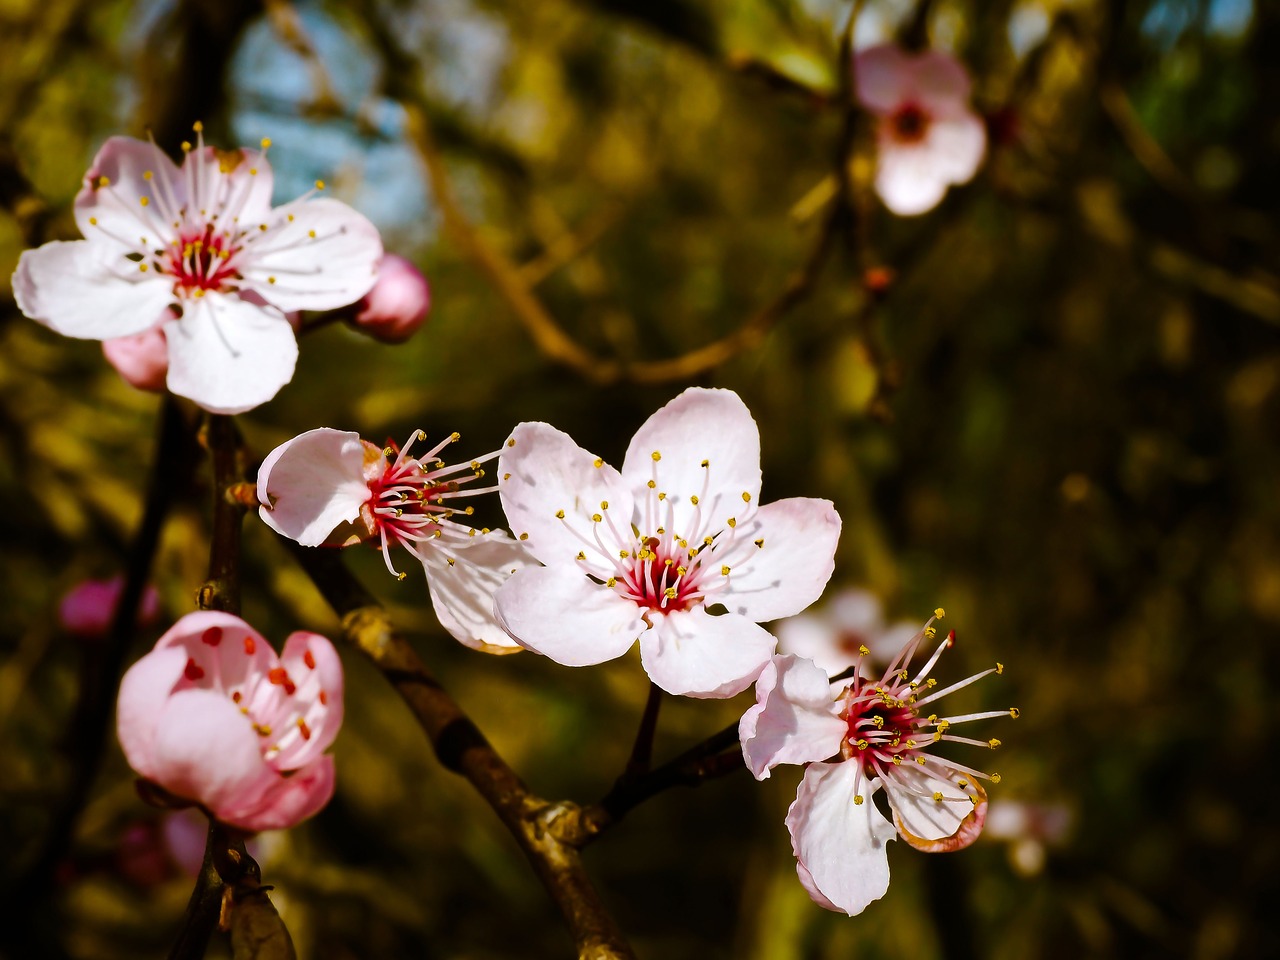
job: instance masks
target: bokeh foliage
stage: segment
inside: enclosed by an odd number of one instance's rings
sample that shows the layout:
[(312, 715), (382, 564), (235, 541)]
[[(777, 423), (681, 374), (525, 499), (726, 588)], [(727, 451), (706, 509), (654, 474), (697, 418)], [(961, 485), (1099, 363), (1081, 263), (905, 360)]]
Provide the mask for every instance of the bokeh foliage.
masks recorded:
[[(1280, 949), (1269, 911), (1280, 854), (1265, 747), (1278, 720), (1273, 690), (1280, 609), (1280, 306), (1277, 171), (1280, 10), (1247, 0), (942, 0), (929, 4), (865, 2), (860, 44), (913, 21), (969, 64), (993, 137), (985, 170), (926, 217), (895, 220), (866, 196), (866, 130), (855, 136), (854, 211), (812, 291), (757, 345), (694, 380), (739, 391), (761, 423), (766, 497), (829, 496), (845, 518), (836, 581), (870, 585), (896, 614), (922, 619), (940, 603), (961, 638), (948, 666), (955, 676), (1004, 660), (1005, 676), (966, 693), (974, 707), (1021, 706), (1023, 719), (1002, 729), (995, 797), (1069, 808), (1072, 830), (1037, 864), (990, 840), (946, 859), (891, 849), (891, 891), (856, 920), (817, 909), (796, 883), (782, 817), (795, 785), (793, 770), (756, 785), (744, 774), (654, 799), (587, 852), (588, 866), (643, 957), (827, 958), (909, 951), (919, 957), (1266, 955)], [(29, 240), (75, 236), (68, 205), (98, 144), (119, 131), (171, 140), (196, 117), (225, 145), (272, 137), (279, 200), (321, 177), (383, 227), (389, 248), (415, 259), (431, 278), (436, 306), (427, 328), (405, 347), (378, 346), (335, 324), (305, 337), (295, 382), (240, 424), (259, 456), (298, 431), (326, 424), (377, 438), (460, 431), (469, 454), (494, 449), (518, 420), (548, 420), (616, 463), (636, 425), (691, 380), (600, 385), (541, 356), (493, 283), (445, 228), (398, 101), (407, 83), (426, 108), (457, 197), (484, 242), (513, 261), (572, 340), (601, 358), (670, 358), (731, 332), (782, 287), (825, 227), (812, 191), (833, 175), (841, 133), (839, 35), (850, 4), (824, 0), (556, 0), (531, 5), (477, 0), (323, 2), (0, 0), (0, 279)], [(60, 738), (76, 696), (80, 648), (55, 625), (56, 599), (81, 578), (114, 574), (139, 513), (158, 400), (123, 386), (93, 343), (64, 340), (23, 318), (0, 289), (0, 584), (0, 842), (17, 869), (66, 773)], [(277, 841), (263, 868), (304, 958), (562, 957), (569, 943), (541, 889), (490, 812), (429, 757), (422, 734), (372, 669), (350, 656), (347, 723), (338, 743), (339, 794), (322, 816)], [(636, 660), (574, 671), (525, 655), (491, 659), (460, 648), (436, 626), (420, 576), (394, 583), (370, 550), (350, 560), (496, 745), (542, 796), (595, 799), (623, 766), (647, 688)], [(184, 877), (143, 889), (120, 877), (117, 848), (129, 824), (149, 817), (114, 746), (62, 876), (57, 935), (74, 958), (162, 956), (190, 886)], [(333, 616), (270, 533), (250, 517), (246, 533), (245, 616), (276, 640), (295, 628), (335, 631)], [(190, 609), (207, 560), (208, 477), (202, 476), (166, 529), (155, 575), (170, 620)], [(672, 753), (735, 719), (750, 700), (665, 703), (657, 750)], [(884, 265), (896, 276), (882, 297), (867, 292), (865, 270)]]

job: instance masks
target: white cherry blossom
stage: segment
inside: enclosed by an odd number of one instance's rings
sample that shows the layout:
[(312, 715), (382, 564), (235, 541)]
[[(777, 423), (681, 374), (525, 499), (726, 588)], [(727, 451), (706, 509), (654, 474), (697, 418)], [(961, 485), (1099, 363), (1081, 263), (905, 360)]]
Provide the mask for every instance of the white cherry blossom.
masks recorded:
[(886, 624), (881, 602), (875, 594), (861, 588), (847, 588), (830, 596), (819, 606), (775, 625), (780, 654), (793, 654), (811, 660), (832, 678), (850, 668), (863, 656), (860, 651), (864, 647), (871, 651), (864, 662), (883, 666), (889, 663), (918, 630), (917, 624), (908, 620)]
[(768, 661), (777, 641), (759, 623), (795, 614), (818, 598), (831, 574), (841, 520), (829, 501), (799, 497), (760, 505), (760, 440), (757, 426), (740, 398), (732, 391), (691, 388), (654, 414), (633, 437), (620, 472), (547, 423), (522, 423), (513, 431), (498, 465), (500, 495), (511, 528), (545, 566), (520, 569), (495, 595), (495, 609), (500, 623), (519, 644), (569, 666), (594, 664), (622, 656), (639, 637), (642, 664), (653, 682), (671, 694), (724, 698), (748, 688)]

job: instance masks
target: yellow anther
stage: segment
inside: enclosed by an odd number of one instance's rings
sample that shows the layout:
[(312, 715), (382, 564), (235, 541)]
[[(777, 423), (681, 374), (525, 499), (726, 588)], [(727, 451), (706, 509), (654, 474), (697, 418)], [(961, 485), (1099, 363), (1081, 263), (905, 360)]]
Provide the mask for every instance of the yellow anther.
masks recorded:
[(1001, 746), (1001, 741), (996, 738), (991, 738), (988, 742), (989, 747), (994, 750)]
[(935, 791), (933, 795), (934, 801), (939, 802), (944, 799), (944, 795), (939, 791)]
[(914, 748), (918, 745), (915, 739), (908, 739), (906, 742), (906, 746), (909, 748)]
[(256, 723), (253, 725), (255, 730), (260, 736), (265, 737), (270, 736), (272, 732), (272, 729), (266, 725)]
[(941, 741), (942, 737), (942, 733), (937, 731), (932, 735), (933, 742), (937, 742)]
[[(309, 238), (314, 239), (316, 238), (316, 231), (313, 229), (308, 231)], [(262, 228), (265, 230), (265, 226)]]
[(617, 579), (611, 576), (606, 582), (607, 586), (613, 588), (617, 583)]
[(703, 540), (704, 545), (709, 546), (714, 543), (714, 538), (711, 536), (706, 536)]
[(447, 562), (449, 566), (454, 566), (455, 562), (454, 558), (446, 558), (446, 562)]
[(104, 187), (109, 186), (111, 182), (109, 177), (105, 176), (99, 176), (96, 184), (100, 187)]
[(699, 499), (697, 495), (692, 495), (690, 498), (691, 503), (695, 506), (699, 504)]
[(141, 196), (139, 200), (141, 206), (145, 207), (149, 205), (149, 198), (145, 196)]
[(941, 607), (937, 607), (934, 612), (934, 617), (937, 619), (943, 619), (945, 616), (945, 610)]
[(619, 557), (626, 560), (630, 555), (627, 550), (619, 550)]
[(580, 561), (584, 561), (587, 559), (584, 551), (579, 551), (576, 557), (576, 559)]
[(925, 629), (925, 636), (931, 639), (936, 637), (936, 628), (931, 626)]
[(508, 472), (503, 474), (503, 480), (509, 480), (511, 476), (512, 475)]
[(885, 721), (884, 717), (879, 715), (874, 715), (871, 719), (873, 724), (875, 725), (877, 729), (882, 729), (884, 725)]
[(193, 125), (192, 128), (193, 131), (199, 133), (203, 131), (203, 125), (201, 121), (197, 120)]
[(258, 168), (249, 168), (249, 174), (252, 176), (256, 176), (258, 173)]
[(145, 181), (150, 181), (153, 177), (153, 172), (149, 170), (143, 172), (143, 177)]
[(965, 788), (969, 786), (969, 782), (966, 778), (962, 778), (957, 781), (959, 786), (962, 788)]
[(997, 662), (995, 668), (997, 675), (1003, 675), (1004, 666), (1001, 662)]
[(868, 748), (869, 744), (867, 740), (863, 739), (859, 739), (856, 743), (856, 746), (860, 749), (864, 750)]
[[(522, 532), (519, 536), (518, 540), (525, 541), (529, 538), (529, 534), (526, 532)], [(437, 532), (437, 537), (439, 534)]]
[(507, 447), (514, 447), (516, 444), (516, 440), (513, 438), (509, 438), (507, 442)]
[(742, 494), (742, 498), (744, 502), (751, 502), (751, 494), (745, 490)]
[(925, 682), (928, 688), (932, 688), (937, 686), (937, 680), (934, 678), (927, 678)]
[(926, 765), (926, 759), (923, 755), (916, 758), (917, 763), (922, 766)]
[(709, 466), (709, 460), (705, 459), (701, 461), (701, 467), (705, 468)]
[(95, 225), (96, 226), (98, 222), (96, 217), (90, 217), (89, 222), (91, 225)]
[(731, 528), (736, 528), (736, 518), (732, 517), (726, 521), (727, 525)]
[(325, 189), (325, 182), (322, 180), (315, 180), (315, 189), (322, 191)]
[(602, 510), (607, 510), (609, 506), (608, 501), (601, 501), (600, 506)]
[(277, 278), (273, 276), (269, 276), (268, 279), (269, 284), (273, 285), (277, 282)]
[(892, 762), (896, 765), (901, 765), (901, 755), (894, 755), (892, 758)]
[(653, 461), (657, 462), (661, 460), (661, 456), (660, 452), (655, 450), (651, 455)]
[(862, 656), (866, 656), (870, 654), (870, 650), (865, 644), (861, 644), (858, 649), (859, 654)]
[(1001, 781), (1001, 775), (997, 773), (992, 773), (990, 777), (992, 784), (999, 784)]
[(402, 581), (407, 578), (407, 573), (401, 572), (396, 575), (398, 580)]
[(464, 511), (465, 515), (470, 516), (474, 514), (474, 506), (468, 505)]
[(148, 271), (148, 265), (145, 263), (141, 263), (139, 266), (140, 272), (144, 272), (144, 273)]
[(565, 519), (565, 513), (563, 509), (556, 511), (555, 517), (559, 519)]
[(681, 565), (676, 568), (677, 575), (683, 577), (687, 572), (687, 567)]
[(863, 795), (859, 794), (854, 796), (854, 804), (859, 806), (864, 803)]
[(656, 489), (656, 482), (653, 480), (649, 480), (647, 483), (648, 488), (652, 489)]
[(263, 137), (260, 142), (261, 149), (265, 151), (265, 150), (269, 149), (272, 144), (271, 139), (267, 137)]
[(602, 468), (604, 462), (602, 458), (597, 458), (593, 461), (596, 468)]
[[(670, 567), (674, 565), (674, 560), (671, 558), (667, 558), (664, 562), (665, 567)], [(656, 556), (656, 554), (651, 554), (651, 556)]]
[(721, 574), (724, 576), (728, 576), (731, 568), (727, 565), (721, 566)]
[(184, 153), (190, 152), (192, 148), (192, 144), (188, 141), (183, 141), (180, 146)]
[(664, 592), (665, 597), (672, 600), (676, 599), (677, 595), (677, 589), (674, 587), (668, 587)]
[(1009, 710), (1010, 717), (1017, 720), (1020, 716), (1020, 712), (1019, 708), (1015, 707), (1011, 707)]
[(666, 499), (667, 495), (665, 492), (658, 492), (658, 500), (663, 501)]
[(603, 518), (599, 513), (593, 513), (592, 518), (593, 522), (601, 522)]
[(753, 541), (757, 548), (762, 548), (764, 544), (764, 538), (760, 538)]

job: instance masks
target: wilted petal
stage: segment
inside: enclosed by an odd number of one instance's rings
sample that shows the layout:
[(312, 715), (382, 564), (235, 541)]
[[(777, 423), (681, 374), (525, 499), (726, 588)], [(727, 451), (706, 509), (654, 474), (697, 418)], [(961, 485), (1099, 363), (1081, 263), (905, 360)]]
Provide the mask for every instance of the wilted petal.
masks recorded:
[(798, 764), (828, 759), (838, 752), (848, 724), (837, 716), (830, 683), (826, 673), (811, 662), (794, 656), (774, 656), (756, 681), (756, 703), (746, 711), (739, 724), (739, 734), (746, 765), (759, 781), (768, 778), (772, 767), (780, 763)]
[(285, 317), (273, 308), (256, 305), (233, 295), (213, 294), (187, 301), (183, 318), (166, 322), (164, 328), (171, 357), (167, 384), (171, 392), (189, 398), (210, 412), (232, 414), (246, 411), (272, 398), (292, 378), (298, 353), (294, 332)]
[(279, 445), (267, 456), (258, 472), (257, 492), (262, 520), (275, 531), (305, 546), (319, 546), (340, 523), (356, 521), (362, 505), (370, 499), (371, 492), (364, 475), (365, 447), (357, 433), (317, 427)]
[(503, 531), (493, 531), (448, 545), (448, 555), (432, 543), (424, 544), (420, 550), (433, 606), (442, 626), (457, 640), (467, 646), (490, 653), (511, 653), (522, 649), (500, 626), (494, 613), (494, 595), (514, 572), (535, 562), (521, 543), (510, 538)]
[(834, 569), (834, 556), (841, 528), (840, 518), (830, 501), (806, 498), (792, 498), (764, 505), (755, 514), (750, 535), (762, 542), (745, 560), (734, 564), (729, 590), (722, 598), (728, 609), (758, 622), (764, 622), (798, 613), (820, 597)]
[(960, 849), (972, 843), (981, 832), (986, 817), (987, 797), (980, 785), (971, 782), (966, 789), (958, 785), (953, 771), (942, 774), (940, 780), (927, 776), (924, 771), (904, 766), (889, 771), (884, 782), (884, 787), (894, 814), (895, 824), (904, 841), (915, 848), (927, 852), (945, 852)]
[(635, 604), (621, 597), (608, 587), (595, 583), (572, 567), (528, 567), (518, 570), (498, 591), (493, 600), (497, 619), (507, 633), (521, 645), (564, 665), (577, 666), (601, 663), (624, 655), (646, 627)]
[(810, 763), (786, 818), (802, 882), (808, 879), (817, 902), (852, 915), (858, 914), (887, 891), (889, 876), (886, 844), (896, 835), (893, 827), (876, 808), (872, 800), (873, 784), (867, 780), (858, 762)]
[(728, 698), (744, 690), (754, 682), (774, 651), (776, 640), (771, 634), (749, 619), (730, 613), (713, 617), (701, 606), (687, 611), (653, 615), (654, 628), (641, 635), (641, 655), (644, 669), (653, 682), (669, 693), (700, 698)]

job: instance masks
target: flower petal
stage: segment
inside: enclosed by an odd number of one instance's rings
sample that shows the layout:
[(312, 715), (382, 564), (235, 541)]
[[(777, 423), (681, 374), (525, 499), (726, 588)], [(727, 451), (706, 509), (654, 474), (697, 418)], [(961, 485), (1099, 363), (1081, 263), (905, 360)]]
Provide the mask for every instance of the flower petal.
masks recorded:
[(243, 412), (270, 400), (293, 376), (298, 350), (294, 333), (286, 318), (272, 307), (259, 306), (236, 296), (212, 293), (201, 298), (186, 300), (183, 318), (165, 322), (164, 329), (169, 348), (170, 364), (167, 382), (170, 392), (189, 398), (209, 412), (231, 414)]
[(954, 57), (940, 50), (928, 50), (910, 59), (909, 68), (912, 91), (926, 111), (935, 116), (952, 117), (957, 109), (964, 110), (971, 91), (971, 80), (964, 66)]
[(871, 802), (875, 783), (867, 780), (858, 762), (851, 761), (832, 764), (812, 763), (807, 769), (786, 818), (801, 880), (817, 903), (850, 915), (858, 914), (887, 891), (889, 879), (886, 842), (894, 838), (894, 828)]
[[(914, 764), (904, 764), (886, 770), (883, 785), (893, 811), (895, 822), (905, 841), (918, 848), (935, 850), (958, 849), (971, 843), (981, 831), (986, 811), (986, 794), (970, 779), (969, 787), (963, 788), (956, 783), (957, 774), (950, 770), (939, 772), (935, 766), (932, 773)], [(957, 840), (953, 847), (939, 841)]]
[(171, 695), (159, 716), (152, 751), (154, 769), (149, 777), (174, 795), (198, 802), (221, 820), (223, 813), (256, 805), (277, 776), (263, 760), (252, 723), (230, 699), (213, 690), (189, 689)]
[(808, 498), (791, 498), (765, 505), (757, 511), (746, 534), (761, 545), (750, 553), (746, 561), (734, 564), (728, 590), (722, 595), (724, 604), (731, 610), (758, 622), (764, 622), (798, 613), (820, 597), (834, 569), (834, 556), (841, 528), (841, 520), (830, 501)]
[(774, 651), (776, 639), (752, 620), (730, 613), (713, 617), (701, 606), (685, 611), (653, 615), (654, 628), (641, 635), (641, 655), (644, 668), (652, 681), (668, 693), (699, 698), (726, 698), (736, 695), (754, 682)]
[[(744, 402), (732, 390), (689, 388), (656, 412), (641, 426), (630, 443), (621, 473), (629, 489), (640, 490), (652, 479), (657, 483), (657, 490), (669, 494), (672, 517), (669, 526), (687, 539), (701, 539), (704, 532), (695, 518), (711, 518), (717, 531), (729, 517), (740, 516), (759, 495), (761, 481), (759, 430)], [(696, 507), (689, 499), (694, 496), (699, 497)]]
[(934, 175), (952, 184), (959, 184), (969, 181), (978, 169), (985, 154), (986, 142), (986, 127), (978, 116), (965, 109), (953, 119), (933, 123), (928, 129), (925, 140), (919, 145), (920, 149), (928, 152)]
[(268, 761), (278, 771), (295, 770), (309, 764), (329, 747), (337, 736), (344, 717), (344, 674), (340, 658), (333, 644), (326, 637), (310, 632), (298, 631), (288, 636), (279, 663), (295, 686), (294, 694), (288, 695), (287, 714), (282, 720), (300, 731), (299, 718), (305, 723), (306, 735), (297, 734), (277, 741), (280, 751)]
[(334, 309), (357, 301), (373, 287), (383, 250), (380, 235), (371, 222), (346, 204), (330, 198), (300, 199), (273, 211), (269, 229), (253, 239), (241, 255), (239, 270), (247, 283), (265, 299), (284, 311)]
[(912, 92), (912, 68), (910, 55), (894, 44), (881, 44), (857, 52), (854, 61), (855, 84), (857, 100), (866, 108), (876, 113), (884, 114), (891, 113), (909, 99)]
[(74, 204), (75, 220), (85, 239), (118, 253), (139, 252), (166, 246), (173, 234), (172, 224), (187, 201), (186, 185), (177, 167), (154, 143), (116, 135), (106, 141), (96, 155)]
[(448, 543), (448, 553), (437, 547), (437, 541), (429, 541), (419, 547), (434, 608), (442, 626), (458, 641), (471, 648), (491, 653), (512, 653), (522, 649), (499, 625), (494, 612), (494, 594), (516, 570), (536, 563), (521, 543), (512, 539), (502, 530)]
[(259, 801), (251, 807), (230, 812), (220, 819), (247, 832), (290, 828), (318, 813), (331, 799), (335, 789), (336, 775), (334, 760), (330, 754), (315, 758), (310, 764), (288, 777), (276, 777)]
[(888, 209), (899, 216), (915, 216), (926, 212), (942, 201), (950, 182), (940, 171), (934, 155), (921, 144), (902, 146), (894, 144), (882, 136), (879, 141), (879, 152), (876, 169), (875, 190)]
[(745, 763), (758, 780), (768, 779), (772, 767), (780, 763), (799, 764), (827, 759), (839, 752), (848, 724), (837, 716), (831, 686), (827, 674), (810, 661), (793, 656), (774, 656), (756, 681), (756, 703), (746, 711), (738, 725)]
[(22, 313), (65, 336), (102, 340), (133, 335), (153, 327), (167, 312), (166, 307), (174, 301), (170, 282), (156, 272), (141, 272), (138, 265), (124, 258), (118, 250), (84, 241), (53, 241), (22, 254), (12, 280), (14, 296)]
[(564, 665), (579, 666), (601, 663), (624, 655), (646, 627), (637, 606), (603, 585), (597, 584), (572, 567), (550, 566), (521, 568), (499, 589), (494, 598), (495, 613), (504, 630), (522, 646)]
[(357, 433), (318, 427), (299, 435), (273, 449), (259, 468), (257, 487), (261, 519), (275, 531), (305, 546), (319, 546), (339, 524), (356, 520), (364, 503), (370, 499), (371, 491), (364, 477), (364, 447)]
[[(501, 502), (513, 534), (528, 535), (526, 546), (533, 555), (547, 565), (577, 565), (576, 555), (581, 551), (591, 558), (591, 568), (607, 576), (614, 563), (614, 546), (630, 545), (633, 499), (619, 472), (576, 444), (568, 435), (546, 423), (528, 422), (517, 425), (499, 460), (498, 470)], [(627, 543), (621, 543), (603, 520), (597, 524), (591, 517), (606, 515), (601, 503), (608, 503), (607, 514)], [(605, 548), (596, 545), (597, 528)]]
[(182, 676), (187, 657), (184, 649), (156, 649), (144, 656), (131, 666), (122, 679), (117, 700), (117, 735), (124, 754), (131, 767), (142, 776), (151, 779), (155, 779), (156, 765), (153, 759), (153, 745), (160, 718), (174, 687)]

